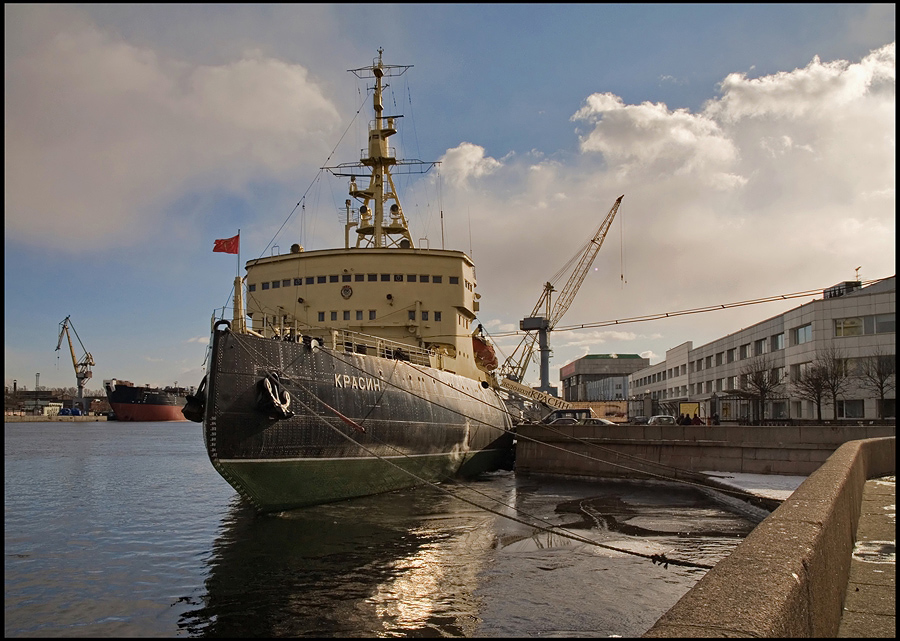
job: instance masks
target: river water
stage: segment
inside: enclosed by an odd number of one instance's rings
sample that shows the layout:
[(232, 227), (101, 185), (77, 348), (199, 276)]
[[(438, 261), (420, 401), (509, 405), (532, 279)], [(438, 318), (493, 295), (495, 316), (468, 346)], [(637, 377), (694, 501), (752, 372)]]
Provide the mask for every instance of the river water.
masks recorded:
[[(516, 477), (513, 472), (492, 473), (464, 486), (426, 487), (259, 517), (214, 470), (204, 450), (200, 425), (188, 422), (146, 423), (5, 423), (5, 637), (487, 637), (640, 636), (708, 571), (691, 565), (663, 567), (635, 554), (666, 553), (668, 558), (710, 567), (730, 553), (755, 525), (694, 489), (671, 485), (615, 482), (578, 482)], [(590, 540), (581, 542), (539, 529), (546, 522)]]

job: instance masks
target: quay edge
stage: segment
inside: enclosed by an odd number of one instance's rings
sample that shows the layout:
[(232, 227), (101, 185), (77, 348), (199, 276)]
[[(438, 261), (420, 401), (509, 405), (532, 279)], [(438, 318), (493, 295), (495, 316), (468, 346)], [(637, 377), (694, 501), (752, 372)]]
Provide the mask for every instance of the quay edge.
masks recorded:
[[(895, 630), (895, 606), (889, 607), (890, 615), (860, 616), (845, 612), (855, 541), (866, 536), (858, 531), (867, 480), (896, 474), (895, 436), (851, 441), (843, 445), (776, 510), (751, 532), (728, 557), (714, 567), (644, 634), (643, 638), (722, 637), (836, 637), (842, 628), (843, 619), (853, 617), (853, 635), (867, 638), (884, 636), (884, 629)], [(870, 599), (895, 604), (895, 563), (890, 563), (890, 577), (878, 585), (865, 586), (873, 592)]]

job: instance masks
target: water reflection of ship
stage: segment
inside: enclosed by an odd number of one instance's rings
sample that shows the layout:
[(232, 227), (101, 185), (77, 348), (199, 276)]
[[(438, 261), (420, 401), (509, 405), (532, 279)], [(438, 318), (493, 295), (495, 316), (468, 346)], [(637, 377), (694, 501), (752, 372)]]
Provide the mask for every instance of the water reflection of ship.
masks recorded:
[(475, 599), (447, 596), (470, 593), (477, 584), (477, 576), (495, 541), (495, 517), (439, 492), (421, 488), (365, 498), (343, 503), (317, 506), (271, 518), (258, 517), (248, 503), (233, 502), (214, 547), (204, 597), (180, 618), (179, 628), (194, 636), (219, 637), (302, 636), (325, 637), (358, 636), (367, 630), (374, 636), (473, 636), (478, 613)]

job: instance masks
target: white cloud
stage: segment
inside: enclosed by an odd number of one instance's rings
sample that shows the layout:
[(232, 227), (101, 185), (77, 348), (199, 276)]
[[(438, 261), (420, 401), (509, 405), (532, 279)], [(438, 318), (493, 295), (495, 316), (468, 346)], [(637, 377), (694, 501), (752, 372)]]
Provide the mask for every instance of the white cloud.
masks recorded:
[(321, 159), (338, 120), (338, 112), (303, 68), (250, 51), (238, 60), (218, 66), (193, 65), (162, 57), (78, 21), (51, 34), (41, 47), (32, 46), (20, 55), (6, 56), (5, 126), (6, 230), (22, 240), (63, 247), (105, 237), (105, 243), (132, 243), (147, 230), (164, 223), (163, 210), (175, 199), (198, 187), (239, 191), (253, 178), (286, 178), (304, 158), (313, 163)]
[(485, 151), (483, 147), (468, 142), (464, 142), (456, 147), (447, 151), (441, 159), (443, 173), (450, 183), (458, 186), (465, 185), (470, 179), (483, 177), (492, 173), (502, 167), (502, 163), (495, 159), (484, 155)]

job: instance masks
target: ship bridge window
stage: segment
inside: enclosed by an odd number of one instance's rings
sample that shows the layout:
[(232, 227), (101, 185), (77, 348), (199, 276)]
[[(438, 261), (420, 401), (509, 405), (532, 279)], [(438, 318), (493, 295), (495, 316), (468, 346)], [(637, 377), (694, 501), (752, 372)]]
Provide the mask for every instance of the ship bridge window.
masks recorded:
[(383, 274), (385, 273), (381, 274), (380, 280), (383, 282), (388, 282), (392, 279), (390, 279), (390, 274)]
[(317, 283), (323, 284), (326, 283), (326, 276), (322, 275), (321, 276), (317, 276)]
[(438, 284), (442, 283), (442, 276), (438, 275), (434, 275), (432, 278), (432, 282)]
[(414, 321), (415, 319), (415, 311), (413, 310), (409, 310), (408, 313), (408, 320)]
[(368, 282), (372, 282), (377, 281), (377, 274), (373, 274), (371, 273), (367, 275), (367, 278)]
[(354, 274), (354, 280), (357, 282), (361, 282), (365, 280), (365, 275), (363, 274)]
[(342, 282), (351, 282), (352, 278), (352, 274), (343, 274), (341, 278)]
[(428, 321), (429, 317), (429, 312), (427, 311), (422, 311), (421, 314), (421, 320), (424, 321)]
[(428, 275), (420, 275), (420, 282), (424, 283), (428, 283), (430, 278), (430, 276)]
[(262, 285), (262, 289), (264, 290), (268, 290), (269, 288), (269, 283), (267, 282), (263, 282)]
[(337, 321), (337, 312), (335, 311), (331, 311), (330, 314), (330, 320), (333, 321)]
[(345, 321), (349, 321), (350, 319), (350, 312), (349, 310), (345, 310), (344, 312), (343, 310), (343, 320)]
[(256, 291), (256, 285), (254, 284), (249, 284), (248, 287), (248, 291), (252, 292)]
[(376, 318), (376, 310), (369, 310), (369, 320), (375, 320)]
[(440, 322), (442, 319), (442, 315), (440, 311), (435, 311), (434, 314), (434, 319), (436, 322)]
[(394, 274), (394, 281), (397, 282), (403, 282), (403, 275), (401, 274)]
[(278, 288), (280, 288), (281, 282), (276, 280), (277, 281), (272, 281), (271, 286), (273, 289)]
[(449, 279), (449, 283), (453, 285), (458, 285), (459, 281), (459, 278), (454, 276), (450, 276)]
[(329, 282), (334, 283), (340, 282), (339, 281), (339, 275), (330, 275), (329, 278)]
[(415, 274), (408, 274), (406, 277), (407, 282), (416, 282), (417, 280), (417, 275)]
[(306, 277), (305, 280), (305, 284), (307, 285), (311, 285), (315, 283), (315, 277)]
[(325, 313), (321, 311), (319, 312), (318, 313), (318, 321), (320, 322), (324, 322), (325, 318)]
[(356, 310), (356, 320), (358, 321), (362, 321), (363, 319), (363, 311), (361, 310)]
[(303, 278), (294, 278), (293, 280), (293, 284), (296, 286), (298, 286), (302, 285)]

